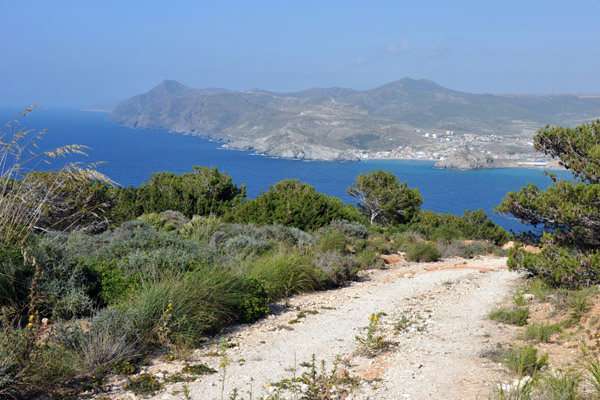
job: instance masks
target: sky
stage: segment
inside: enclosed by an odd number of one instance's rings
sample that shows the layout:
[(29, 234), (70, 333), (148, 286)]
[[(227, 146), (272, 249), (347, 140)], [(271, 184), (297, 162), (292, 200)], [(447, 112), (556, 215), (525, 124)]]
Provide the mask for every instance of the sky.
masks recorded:
[(100, 103), (116, 102), (147, 91), (166, 79), (174, 79), (193, 88), (220, 87), (232, 90), (260, 89), (281, 92), (336, 86), (366, 90), (406, 77), (428, 79), (455, 90), (476, 93), (600, 93), (600, 1), (415, 1), (291, 0), (253, 1), (53, 0), (0, 0), (0, 105), (21, 107), (34, 103), (44, 106), (87, 107)]

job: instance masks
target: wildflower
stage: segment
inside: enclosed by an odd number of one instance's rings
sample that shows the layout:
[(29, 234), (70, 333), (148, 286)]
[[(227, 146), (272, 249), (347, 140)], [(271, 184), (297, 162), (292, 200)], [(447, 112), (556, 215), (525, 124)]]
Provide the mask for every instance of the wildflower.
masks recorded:
[(271, 386), (271, 383), (267, 383), (267, 386)]
[(31, 322), (30, 323), (29, 322), (27, 326), (30, 327), (33, 325)]
[(30, 315), (29, 319), (32, 320), (34, 319), (34, 315)]

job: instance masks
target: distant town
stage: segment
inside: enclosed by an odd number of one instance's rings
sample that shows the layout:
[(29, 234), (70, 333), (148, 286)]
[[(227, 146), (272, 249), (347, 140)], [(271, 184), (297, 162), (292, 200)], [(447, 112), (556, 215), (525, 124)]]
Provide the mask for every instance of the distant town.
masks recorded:
[(488, 134), (482, 135), (457, 133), (453, 131), (418, 130), (414, 131), (420, 138), (422, 143), (415, 145), (399, 146), (387, 151), (354, 151), (354, 154), (362, 160), (377, 159), (419, 160), (438, 161), (444, 160), (458, 151), (465, 151), (483, 154), (501, 163), (518, 166), (540, 167), (549, 166), (551, 159), (535, 151), (533, 145), (532, 135), (510, 136), (503, 136), (495, 134)]

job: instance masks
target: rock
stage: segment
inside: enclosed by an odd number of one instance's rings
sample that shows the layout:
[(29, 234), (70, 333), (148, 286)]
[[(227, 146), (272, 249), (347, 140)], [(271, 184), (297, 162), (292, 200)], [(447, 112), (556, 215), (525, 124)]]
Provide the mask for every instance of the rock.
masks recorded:
[(472, 153), (462, 151), (458, 151), (447, 158), (447, 159), (438, 161), (433, 167), (437, 169), (447, 169), (466, 170), (492, 168), (497, 168), (498, 166), (493, 158), (482, 154)]

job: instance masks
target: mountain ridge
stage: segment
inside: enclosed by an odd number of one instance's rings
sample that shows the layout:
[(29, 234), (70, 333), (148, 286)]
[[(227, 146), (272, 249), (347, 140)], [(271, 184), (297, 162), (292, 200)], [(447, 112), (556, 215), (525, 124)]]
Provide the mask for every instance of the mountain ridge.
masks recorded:
[(513, 136), (528, 134), (547, 124), (561, 124), (572, 125), (600, 117), (600, 98), (592, 96), (564, 95), (503, 95), (466, 93), (447, 88), (427, 79), (403, 78), (371, 89), (361, 90), (338, 87), (322, 88), (316, 87), (302, 91), (281, 93), (256, 89), (245, 91), (231, 91), (219, 88), (195, 89), (173, 80), (166, 80), (147, 92), (127, 99), (114, 108), (109, 117), (111, 121), (135, 128), (148, 129), (167, 129), (175, 132), (195, 135), (226, 142), (230, 148), (251, 149), (260, 154), (290, 158), (337, 160), (356, 160), (355, 152), (388, 150), (402, 146), (419, 146), (425, 141), (414, 133), (420, 130), (452, 131), (462, 134)]

